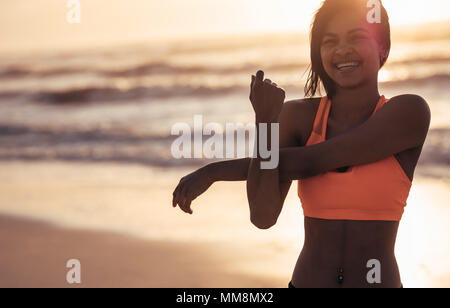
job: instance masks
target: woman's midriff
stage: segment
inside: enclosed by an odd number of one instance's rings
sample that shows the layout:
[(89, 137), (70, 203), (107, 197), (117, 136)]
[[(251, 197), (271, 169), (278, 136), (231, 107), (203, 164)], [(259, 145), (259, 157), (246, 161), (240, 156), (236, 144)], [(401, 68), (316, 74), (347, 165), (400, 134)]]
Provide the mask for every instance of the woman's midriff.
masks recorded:
[(376, 287), (391, 288), (400, 288), (402, 285), (394, 251), (399, 222), (377, 221), (362, 221), (328, 220), (305, 217), (305, 243), (297, 262), (292, 279), (292, 283), (296, 288), (308, 287), (345, 288)]

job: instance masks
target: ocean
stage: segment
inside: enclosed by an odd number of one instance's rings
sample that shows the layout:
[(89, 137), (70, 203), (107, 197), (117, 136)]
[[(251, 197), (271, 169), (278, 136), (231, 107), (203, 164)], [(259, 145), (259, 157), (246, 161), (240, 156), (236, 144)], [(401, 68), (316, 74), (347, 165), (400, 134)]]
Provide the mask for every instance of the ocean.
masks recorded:
[[(84, 48), (68, 51), (0, 53), (0, 214), (41, 220), (65, 228), (76, 228), (113, 232), (154, 240), (190, 243), (208, 243), (213, 251), (220, 246), (223, 259), (218, 265), (249, 275), (268, 276), (279, 287), (287, 284), (302, 246), (303, 236), (303, 218), (300, 204), (293, 185), (276, 226), (267, 231), (257, 230), (250, 222), (244, 183), (216, 183), (203, 195), (193, 202), (194, 215), (187, 215), (171, 206), (172, 192), (181, 177), (212, 160), (202, 159), (175, 159), (171, 154), (171, 144), (177, 137), (170, 133), (175, 123), (186, 123), (193, 126), (194, 115), (202, 115), (204, 123), (253, 123), (254, 115), (249, 98), (251, 75), (261, 68), (270, 79), (286, 90), (287, 100), (302, 98), (309, 62), (309, 50), (306, 34), (290, 34), (183, 40), (155, 44), (145, 43), (97, 48)], [(416, 170), (414, 181), (398, 236), (396, 253), (405, 286), (448, 286), (450, 274), (448, 241), (450, 146), (450, 87), (450, 37), (426, 37), (394, 39), (390, 57), (380, 74), (380, 92), (387, 97), (408, 93), (420, 95), (426, 99), (432, 111), (431, 127)]]
[[(252, 123), (254, 115), (248, 96), (251, 77), (259, 69), (264, 69), (266, 76), (286, 90), (287, 100), (302, 98), (309, 62), (309, 46), (303, 34), (276, 35), (272, 34), (222, 39), (173, 41), (168, 43), (124, 45), (111, 48), (30, 54), (2, 54), (0, 58), (0, 159), (89, 161), (104, 162), (137, 163), (157, 167), (201, 166), (209, 161), (198, 159), (173, 159), (169, 148), (174, 138), (171, 134), (171, 127), (179, 121), (193, 126), (193, 114), (203, 115), (205, 122), (228, 123)], [(450, 165), (449, 149), (450, 143), (448, 110), (450, 71), (450, 39), (424, 40), (398, 40), (393, 42), (391, 54), (387, 64), (380, 73), (380, 92), (387, 97), (408, 93), (418, 94), (426, 99), (432, 111), (431, 129), (417, 171), (440, 177), (448, 176), (449, 172), (441, 172)]]

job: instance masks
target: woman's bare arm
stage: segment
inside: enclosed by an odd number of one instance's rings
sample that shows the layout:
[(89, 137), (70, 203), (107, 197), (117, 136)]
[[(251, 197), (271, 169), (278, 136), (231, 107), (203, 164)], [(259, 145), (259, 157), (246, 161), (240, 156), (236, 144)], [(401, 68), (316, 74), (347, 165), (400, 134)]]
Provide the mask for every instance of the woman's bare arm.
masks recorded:
[[(249, 200), (251, 221), (259, 228), (268, 228), (272, 224), (262, 220), (268, 217), (278, 217), (287, 194), (292, 182), (291, 180), (280, 180), (279, 169), (264, 170), (261, 181), (259, 173), (260, 168), (259, 164), (262, 159), (256, 158), (248, 158), (217, 162), (209, 164), (182, 178), (173, 193), (173, 206), (179, 205), (184, 212), (192, 214), (191, 204), (193, 200), (203, 193), (216, 181), (247, 181), (247, 191)], [(277, 112), (272, 122), (279, 121), (279, 148), (300, 146), (297, 127), (299, 121), (302, 122), (302, 115), (297, 111), (299, 106), (295, 101), (280, 104), (281, 112)], [(265, 197), (267, 196), (259, 190), (267, 190), (267, 186), (278, 188), (271, 195), (275, 203), (270, 203), (267, 198), (261, 202), (258, 198), (261, 196)], [(267, 210), (271, 211), (274, 209), (278, 212), (268, 215)], [(254, 81), (254, 77), (251, 86), (252, 88)], [(250, 99), (254, 98), (251, 93)]]
[[(281, 212), (286, 197), (292, 183), (291, 179), (282, 179), (279, 168), (267, 169), (263, 169), (262, 163), (266, 160), (261, 157), (259, 145), (261, 131), (259, 124), (264, 123), (267, 125), (268, 133), (265, 137), (268, 148), (272, 148), (271, 142), (273, 133), (279, 142), (279, 149), (289, 147), (299, 147), (296, 125), (303, 120), (299, 116), (296, 120), (295, 117), (299, 113), (295, 111), (298, 106), (294, 103), (284, 103), (284, 91), (280, 94), (278, 86), (267, 79), (262, 83), (261, 82), (265, 73), (258, 71), (256, 78), (255, 85), (252, 89), (253, 97), (250, 98), (252, 102), (255, 112), (257, 132), (256, 137), (258, 144), (258, 149), (256, 157), (251, 159), (248, 172), (247, 181), (247, 194), (250, 210), (250, 218), (252, 223), (260, 229), (267, 229), (275, 224)], [(279, 135), (269, 127), (273, 124), (279, 124)], [(258, 84), (264, 84), (265, 89), (257, 88)]]
[[(247, 181), (249, 173), (251, 158), (239, 159), (215, 162), (207, 165), (182, 178), (173, 193), (173, 206), (179, 205), (182, 210), (187, 213), (192, 213), (191, 205), (192, 201), (206, 191), (214, 182), (223, 181)], [(302, 107), (307, 107), (306, 104), (299, 104), (295, 101), (284, 103), (279, 117), (280, 127), (280, 140), (279, 144), (280, 148), (298, 147), (302, 145), (297, 127), (302, 121), (302, 114), (307, 112), (306, 108), (302, 111)], [(292, 182), (291, 180), (282, 180), (278, 182), (280, 194), (279, 199), (284, 201)], [(282, 174), (280, 178), (286, 178)]]
[(371, 163), (408, 149), (423, 145), (430, 125), (431, 113), (427, 103), (420, 97), (412, 95), (404, 95), (393, 98), (371, 118), (361, 125), (345, 133), (318, 144), (306, 147), (299, 145), (294, 126), (305, 120), (295, 103), (284, 103), (279, 117), (280, 131), (280, 152), (278, 169), (265, 170), (260, 168), (261, 158), (248, 158), (212, 163), (181, 179), (174, 193), (173, 205), (179, 204), (181, 209), (188, 213), (193, 213), (189, 206), (193, 200), (205, 191), (216, 181), (247, 181), (247, 189), (252, 223), (261, 228), (267, 228), (276, 223), (292, 180), (298, 180), (307, 178), (345, 166), (352, 166)]
[(277, 168), (270, 170), (263, 170), (260, 165), (262, 159), (258, 158), (251, 160), (247, 182), (248, 198), (253, 217), (252, 222), (257, 226), (264, 229), (269, 228), (275, 224), (281, 211), (285, 197), (282, 190), (283, 183), (289, 183), (293, 180), (305, 179), (319, 174), (345, 166), (351, 166), (372, 163), (408, 149), (423, 146), (429, 129), (431, 113), (427, 103), (421, 97), (413, 95), (403, 95), (394, 98), (363, 124), (341, 135), (321, 143), (306, 147), (293, 146), (293, 147), (280, 146), (280, 162)]
[(223, 181), (247, 181), (248, 170), (251, 158), (244, 158), (242, 159), (237, 159), (233, 160), (223, 161), (212, 163), (206, 166), (208, 175), (214, 182)]
[[(375, 162), (406, 150), (422, 146), (425, 141), (430, 125), (431, 113), (427, 103), (423, 98), (413, 95), (404, 95), (393, 98), (380, 109), (375, 115), (359, 126), (324, 142), (306, 147), (294, 147), (280, 149), (280, 162), (279, 167), (282, 180), (289, 180), (306, 178), (343, 167), (367, 164)], [(309, 168), (305, 169), (305, 162), (309, 163)]]

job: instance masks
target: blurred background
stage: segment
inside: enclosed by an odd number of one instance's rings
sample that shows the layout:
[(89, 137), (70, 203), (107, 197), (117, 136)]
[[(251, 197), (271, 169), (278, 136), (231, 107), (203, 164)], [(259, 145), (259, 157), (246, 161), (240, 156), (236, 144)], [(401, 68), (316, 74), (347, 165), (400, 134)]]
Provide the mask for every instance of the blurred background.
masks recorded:
[[(82, 286), (208, 287), (286, 287), (303, 243), (303, 219), (300, 202), (296, 196), (296, 185), (292, 186), (277, 226), (263, 232), (250, 224), (245, 183), (216, 183), (203, 195), (193, 202), (194, 215), (190, 216), (171, 206), (172, 192), (181, 177), (210, 161), (172, 158), (170, 148), (172, 142), (171, 127), (178, 122), (193, 124), (193, 114), (202, 114), (205, 122), (253, 122), (253, 110), (248, 98), (251, 75), (263, 68), (267, 77), (287, 90), (287, 99), (302, 99), (309, 61), (308, 30), (313, 14), (322, 1), (214, 0), (80, 0), (81, 23), (69, 24), (66, 19), (69, 9), (63, 0), (9, 0), (1, 2), (0, 19), (0, 237), (0, 286), (68, 286), (65, 279), (67, 260), (75, 258), (82, 262)], [(450, 287), (449, 217), (450, 117), (450, 3), (446, 0), (384, 0), (393, 31), (391, 56), (380, 74), (381, 93), (388, 97), (406, 93), (418, 94), (426, 99), (432, 111), (431, 129), (418, 166), (398, 236), (396, 254), (405, 287)]]

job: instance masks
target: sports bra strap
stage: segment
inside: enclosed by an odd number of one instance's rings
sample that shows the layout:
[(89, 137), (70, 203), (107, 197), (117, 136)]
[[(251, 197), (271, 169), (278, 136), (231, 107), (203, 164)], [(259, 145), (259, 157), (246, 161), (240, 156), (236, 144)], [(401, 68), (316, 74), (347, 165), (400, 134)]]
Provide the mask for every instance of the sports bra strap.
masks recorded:
[[(331, 100), (329, 100), (327, 96), (323, 96), (321, 100), (316, 115), (313, 127), (313, 133), (325, 139), (324, 133), (326, 131), (328, 119), (331, 108)], [(373, 112), (370, 117), (371, 117), (388, 101), (383, 94), (379, 100)]]
[(316, 115), (313, 127), (313, 132), (318, 135), (322, 136), (324, 131), (326, 131), (326, 127), (327, 121), (324, 120), (328, 118), (328, 116), (330, 109), (328, 105), (329, 105), (330, 101), (327, 96), (323, 96), (319, 104), (318, 110)]

